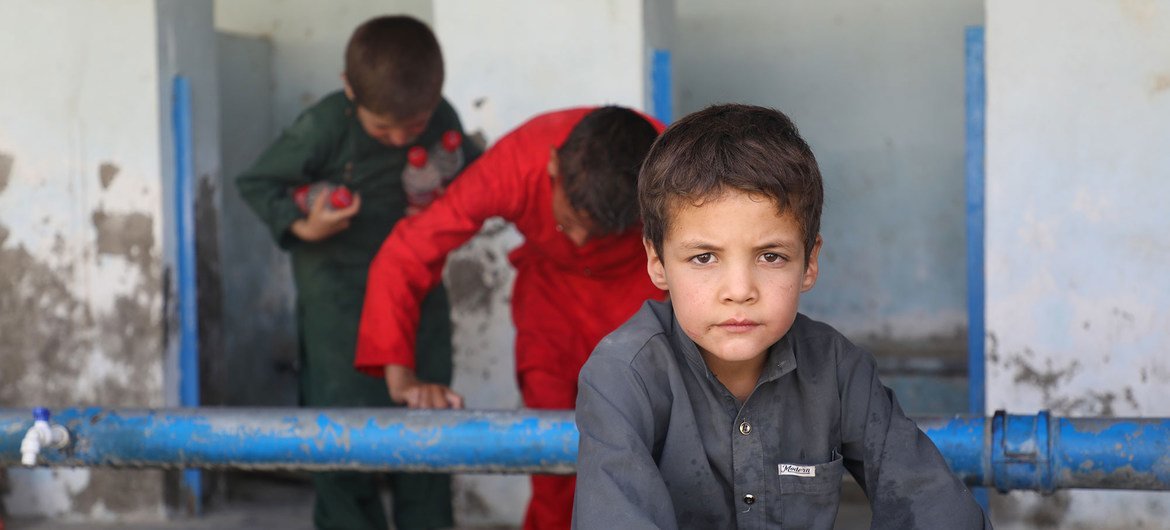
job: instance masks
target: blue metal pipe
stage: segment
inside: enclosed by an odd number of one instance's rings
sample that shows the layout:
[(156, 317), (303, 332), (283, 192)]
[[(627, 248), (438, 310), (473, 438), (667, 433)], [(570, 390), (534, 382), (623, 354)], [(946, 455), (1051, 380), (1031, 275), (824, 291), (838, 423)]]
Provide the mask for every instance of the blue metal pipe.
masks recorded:
[(1061, 489), (1107, 489), (1170, 490), (1170, 418), (1073, 418), (1051, 417), (1046, 410), (1034, 415), (1010, 415), (998, 410), (992, 418), (964, 417), (949, 419), (924, 419), (918, 421), (920, 428), (934, 441), (953, 470), (969, 485), (995, 487), (998, 491), (1033, 490), (1048, 493)]
[[(69, 428), (74, 443), (65, 449), (44, 451), (44, 463), (54, 466), (76, 466), (404, 471), (484, 473), (573, 473), (578, 436), (571, 411), (421, 411), (397, 409), (215, 409), (121, 410), (92, 408), (54, 411), (54, 420)], [(956, 474), (967, 484), (989, 486), (1005, 492), (1020, 489), (1048, 492), (1072, 488), (1170, 490), (1170, 418), (1056, 418), (1043, 411), (1036, 415), (1008, 415), (1001, 411), (991, 418), (964, 416), (918, 419), (919, 426), (932, 439)], [(20, 440), (33, 421), (30, 409), (0, 409), (0, 466), (18, 465)]]
[[(533, 473), (572, 474), (577, 452), (577, 433), (571, 412), (525, 411), (416, 411), (400, 409), (269, 409), (219, 408), (150, 410), (119, 410), (91, 408), (54, 410), (54, 420), (68, 428), (75, 441), (66, 451), (44, 451), (44, 462), (53, 466), (353, 470)], [(0, 466), (19, 465), (19, 441), (32, 422), (30, 409), (0, 409)]]
[[(965, 93), (966, 139), (965, 158), (967, 277), (968, 330), (968, 413), (981, 417), (985, 415), (985, 161), (985, 128), (986, 90), (984, 53), (985, 49), (984, 28), (980, 26), (968, 26), (965, 32)], [(973, 493), (985, 512), (990, 513), (990, 501), (986, 489), (976, 487)]]
[(984, 28), (979, 25), (966, 28), (965, 38), (966, 96), (965, 106), (966, 118), (966, 144), (965, 149), (967, 280), (968, 324), (968, 379), (969, 413), (981, 416), (985, 413), (985, 208), (985, 130), (986, 88), (984, 66)]
[[(194, 172), (192, 126), (192, 95), (189, 81), (184, 76), (176, 76), (173, 81), (172, 121), (175, 149), (175, 223), (177, 235), (177, 248), (176, 265), (179, 330), (179, 396), (181, 405), (187, 407), (199, 406), (199, 361), (194, 204)], [(202, 476), (198, 470), (188, 470), (183, 473), (183, 483), (189, 495), (188, 504), (196, 515), (201, 512)]]

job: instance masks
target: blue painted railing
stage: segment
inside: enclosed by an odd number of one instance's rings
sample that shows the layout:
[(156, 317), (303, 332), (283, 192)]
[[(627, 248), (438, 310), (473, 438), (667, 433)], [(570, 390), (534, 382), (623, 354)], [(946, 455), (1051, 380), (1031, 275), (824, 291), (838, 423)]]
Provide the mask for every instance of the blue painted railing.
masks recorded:
[[(44, 453), (43, 463), (62, 466), (160, 467), (335, 470), (339, 469), (519, 473), (572, 473), (577, 451), (577, 432), (571, 413), (530, 411), (415, 411), (400, 409), (268, 409), (224, 408), (137, 410), (89, 408), (53, 410), (53, 421), (64, 425), (76, 440), (71, 450)], [(19, 464), (19, 442), (32, 422), (31, 409), (0, 409), (0, 467)]]
[[(191, 409), (135, 410), (90, 408), (53, 410), (53, 420), (70, 430), (73, 442), (66, 450), (45, 450), (41, 460), (44, 465), (130, 467), (417, 471), (479, 473), (573, 473), (576, 458), (578, 435), (571, 411), (415, 411), (399, 409)], [(1036, 415), (1010, 415), (1000, 412), (990, 418), (967, 416), (918, 419), (919, 426), (932, 439), (957, 475), (969, 485), (985, 485), (1003, 491), (1022, 489), (1046, 492), (1072, 488), (1170, 490), (1170, 418), (1060, 418), (1042, 412)], [(0, 409), (0, 466), (19, 466), (19, 442), (32, 423), (32, 409)]]

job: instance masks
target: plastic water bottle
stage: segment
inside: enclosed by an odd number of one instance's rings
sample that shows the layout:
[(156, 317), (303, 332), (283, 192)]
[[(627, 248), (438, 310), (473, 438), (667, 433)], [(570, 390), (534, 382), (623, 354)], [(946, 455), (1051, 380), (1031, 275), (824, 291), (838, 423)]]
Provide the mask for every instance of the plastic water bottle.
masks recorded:
[(423, 207), (430, 204), (437, 196), (438, 190), (442, 184), (442, 178), (439, 171), (431, 161), (426, 149), (420, 146), (414, 146), (409, 149), (407, 155), (407, 164), (402, 175), (403, 186), (407, 195), (408, 205), (416, 207)]
[(329, 194), (325, 208), (333, 210), (349, 207), (353, 202), (352, 192), (345, 186), (335, 186), (331, 183), (324, 181), (320, 181), (312, 184), (299, 186), (293, 190), (293, 197), (294, 201), (302, 212), (306, 213), (310, 211), (318, 196), (323, 193)]
[(461, 148), (463, 137), (458, 130), (448, 130), (442, 136), (440, 142), (430, 149), (430, 158), (440, 175), (444, 187), (450, 183), (464, 164), (463, 152)]

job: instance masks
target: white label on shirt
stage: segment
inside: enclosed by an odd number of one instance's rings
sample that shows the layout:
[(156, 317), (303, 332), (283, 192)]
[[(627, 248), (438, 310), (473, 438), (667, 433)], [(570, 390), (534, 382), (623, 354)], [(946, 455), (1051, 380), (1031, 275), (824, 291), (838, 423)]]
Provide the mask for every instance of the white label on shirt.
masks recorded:
[(786, 475), (804, 477), (815, 477), (815, 466), (806, 466), (791, 464), (778, 464), (779, 472), (780, 476)]

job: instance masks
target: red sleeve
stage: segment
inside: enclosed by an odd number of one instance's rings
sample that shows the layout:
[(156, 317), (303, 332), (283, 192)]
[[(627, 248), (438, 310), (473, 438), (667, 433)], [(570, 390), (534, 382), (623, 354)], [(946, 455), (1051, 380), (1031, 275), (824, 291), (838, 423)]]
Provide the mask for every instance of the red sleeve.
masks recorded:
[(415, 367), (415, 347), (421, 303), (426, 294), (439, 283), (447, 255), (477, 233), (487, 218), (497, 216), (513, 222), (523, 210), (529, 193), (520, 142), (515, 133), (503, 138), (460, 175), (442, 196), (423, 211), (399, 221), (370, 265), (356, 351), (355, 368), (370, 375), (382, 377), (385, 364)]

